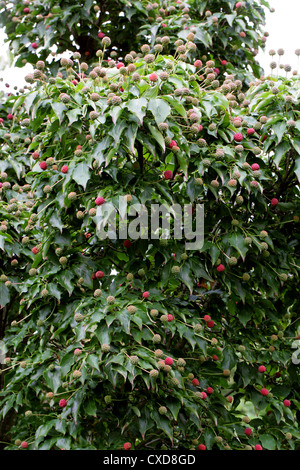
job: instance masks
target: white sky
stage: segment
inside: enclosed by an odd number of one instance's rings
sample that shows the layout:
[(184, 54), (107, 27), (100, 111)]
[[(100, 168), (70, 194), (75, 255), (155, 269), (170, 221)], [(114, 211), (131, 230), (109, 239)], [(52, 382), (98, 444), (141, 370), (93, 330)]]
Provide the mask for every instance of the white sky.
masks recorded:
[[(300, 68), (298, 64), (298, 59), (295, 54), (295, 50), (300, 47), (300, 29), (299, 25), (300, 17), (300, 0), (269, 0), (271, 7), (275, 7), (275, 13), (266, 13), (266, 25), (265, 29), (269, 34), (266, 45), (265, 52), (261, 52), (255, 57), (265, 70), (265, 74), (269, 74), (270, 70), (269, 65), (271, 61), (279, 59), (277, 55), (272, 58), (269, 54), (269, 50), (283, 48), (285, 52), (284, 56), (280, 60), (282, 64), (290, 64), (293, 70), (298, 70), (300, 74)], [(0, 89), (7, 91), (5, 92), (13, 91), (14, 86), (22, 87), (25, 84), (24, 77), (33, 68), (29, 65), (22, 68), (7, 67), (5, 70), (0, 70), (0, 77), (3, 78), (3, 82), (0, 82)], [(0, 67), (3, 59), (7, 54), (6, 52), (8, 48), (4, 41), (5, 34), (0, 29)], [(11, 86), (8, 88), (4, 87), (7, 82)]]

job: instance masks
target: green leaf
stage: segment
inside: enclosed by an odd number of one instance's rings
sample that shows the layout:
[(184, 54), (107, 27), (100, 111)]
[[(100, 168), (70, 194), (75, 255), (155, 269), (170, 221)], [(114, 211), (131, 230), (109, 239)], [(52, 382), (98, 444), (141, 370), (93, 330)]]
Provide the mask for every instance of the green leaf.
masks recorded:
[(268, 434), (262, 434), (258, 436), (261, 442), (263, 449), (272, 450), (276, 450), (277, 444), (276, 440), (275, 439), (272, 435)]
[(171, 96), (167, 95), (163, 96), (163, 99), (168, 101), (171, 105), (177, 112), (179, 114), (183, 117), (186, 118), (186, 111), (183, 105), (176, 99)]
[(84, 189), (86, 189), (87, 182), (89, 181), (90, 177), (90, 170), (87, 164), (82, 162), (83, 163), (78, 163), (72, 171), (72, 178), (75, 180), (77, 184), (83, 186)]
[(159, 98), (155, 99), (150, 99), (148, 105), (148, 110), (152, 112), (153, 115), (157, 125), (158, 125), (162, 122), (165, 122), (166, 118), (171, 114), (171, 107), (162, 99)]
[(227, 236), (223, 238), (223, 243), (226, 243), (227, 241), (228, 240), (229, 244), (237, 250), (241, 256), (243, 260), (245, 260), (246, 254), (249, 248), (245, 243), (244, 240), (244, 236), (239, 233), (235, 232), (229, 236), (227, 240)]
[(223, 351), (223, 355), (222, 368), (225, 369), (231, 369), (236, 365), (237, 359), (234, 352), (230, 346), (226, 346)]
[(139, 123), (139, 125), (142, 125), (144, 116), (145, 116), (147, 108), (147, 104), (148, 102), (146, 98), (142, 97), (141, 98), (133, 99), (128, 101), (125, 106), (130, 112), (136, 116), (137, 116)]
[(1, 308), (2, 308), (10, 302), (10, 291), (8, 287), (6, 286), (5, 286), (4, 282), (0, 282), (0, 304)]
[(165, 142), (163, 136), (160, 131), (159, 131), (153, 126), (149, 123), (147, 123), (149, 129), (152, 135), (158, 144), (159, 144), (163, 151), (165, 151)]

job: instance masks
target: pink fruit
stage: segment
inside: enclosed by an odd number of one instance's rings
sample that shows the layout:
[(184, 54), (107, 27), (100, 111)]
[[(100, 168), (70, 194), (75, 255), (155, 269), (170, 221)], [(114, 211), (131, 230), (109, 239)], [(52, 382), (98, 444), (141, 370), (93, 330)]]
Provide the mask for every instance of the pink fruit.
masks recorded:
[(214, 68), (214, 72), (218, 75), (220, 72), (219, 68)]
[(233, 397), (232, 396), (228, 396), (227, 399), (229, 402), (230, 403), (232, 403), (233, 399)]
[(61, 167), (61, 172), (65, 174), (66, 173), (68, 172), (68, 166), (67, 165), (63, 165), (62, 169)]
[(171, 140), (170, 144), (168, 146), (169, 148), (173, 148), (174, 146), (178, 146), (177, 145), (176, 141), (172, 140)]
[(164, 172), (164, 178), (167, 180), (169, 180), (173, 178), (173, 172), (169, 170), (168, 170)]
[(240, 133), (235, 133), (234, 136), (234, 140), (237, 142), (241, 142), (243, 139), (243, 135)]
[(266, 371), (266, 367), (262, 365), (260, 366), (259, 366), (258, 370), (261, 374), (262, 373)]
[(242, 3), (241, 2), (237, 2), (235, 6), (237, 9), (242, 7)]
[(102, 271), (97, 271), (95, 275), (97, 279), (98, 278), (102, 278), (104, 274)]
[(218, 265), (217, 270), (218, 272), (222, 272), (226, 269), (225, 268), (223, 264), (219, 264), (221, 265)]
[(78, 82), (75, 78), (74, 80), (73, 78), (72, 83), (74, 86), (78, 85)]
[(47, 169), (47, 163), (44, 161), (43, 160), (40, 164), (40, 168), (43, 170)]
[(32, 154), (32, 158), (35, 160), (39, 158), (39, 153), (36, 151), (35, 150)]
[(212, 358), (214, 361), (218, 361), (219, 359), (217, 355), (213, 355)]
[(269, 393), (269, 392), (266, 388), (262, 388), (260, 391), (260, 392), (263, 396), (267, 396)]
[(208, 398), (207, 397), (207, 396), (206, 392), (201, 392), (203, 400), (204, 399)]
[(151, 73), (149, 76), (149, 80), (152, 82), (156, 82), (158, 79), (158, 77), (156, 73)]
[(271, 204), (274, 208), (279, 202), (277, 198), (273, 198), (271, 201)]
[(212, 318), (208, 315), (204, 315), (203, 319), (204, 319), (205, 322), (209, 322), (211, 319)]
[(124, 446), (123, 446), (125, 450), (130, 450), (132, 446), (130, 442), (128, 442), (124, 443)]
[(212, 328), (213, 328), (214, 324), (215, 324), (214, 321), (211, 320), (207, 322), (207, 327)]
[(59, 402), (59, 406), (60, 408), (64, 408), (67, 404), (67, 401), (65, 399), (61, 399)]
[(26, 14), (30, 13), (30, 9), (27, 7), (23, 9), (23, 12)]
[(21, 448), (26, 449), (28, 447), (28, 443), (25, 441), (24, 440), (21, 444)]
[(255, 446), (255, 450), (263, 450), (262, 446), (258, 444)]
[(283, 402), (284, 406), (286, 407), (290, 407), (291, 403), (291, 401), (287, 399), (286, 398)]
[(105, 199), (102, 197), (97, 197), (95, 200), (95, 204), (98, 206), (103, 204), (105, 203)]
[(194, 62), (194, 66), (197, 68), (201, 68), (202, 66), (202, 61), (201, 60), (197, 60)]
[(120, 69), (120, 68), (125, 66), (123, 62), (119, 62), (116, 64), (116, 68), (119, 69)]
[(206, 446), (203, 444), (199, 444), (198, 446), (198, 450), (206, 450)]
[(151, 295), (150, 294), (148, 291), (144, 291), (146, 292), (143, 292), (142, 296), (144, 297), (142, 298), (147, 298)]
[(211, 387), (208, 387), (206, 390), (206, 391), (208, 394), (212, 394), (214, 391), (215, 390)]
[(39, 248), (37, 247), (33, 247), (32, 249), (32, 253), (35, 254), (39, 253)]
[(31, 46), (33, 49), (37, 49), (38, 48), (38, 44), (35, 42), (34, 41), (31, 45)]
[(252, 433), (252, 429), (248, 427), (244, 429), (246, 430), (244, 431), (245, 435), (250, 436)]
[(170, 322), (174, 319), (173, 315), (169, 314), (168, 315), (168, 322)]
[(247, 131), (248, 136), (249, 135), (253, 135), (255, 133), (255, 129), (253, 128), (248, 128)]
[(228, 63), (227, 62), (226, 60), (221, 60), (221, 65), (224, 66)]
[(7, 119), (10, 120), (14, 119), (13, 118), (13, 113), (12, 115), (11, 113), (7, 115)]
[(195, 378), (192, 380), (192, 384), (195, 386), (198, 386), (199, 384), (199, 380)]
[(173, 359), (170, 357), (166, 357), (165, 362), (164, 360), (165, 364), (165, 365), (169, 365), (172, 366), (173, 364)]
[(98, 35), (98, 36), (101, 40), (104, 36), (105, 38), (105, 34), (101, 32), (99, 32)]
[(260, 169), (260, 168), (259, 164), (255, 163), (253, 165), (252, 163), (251, 169), (254, 171), (256, 171)]

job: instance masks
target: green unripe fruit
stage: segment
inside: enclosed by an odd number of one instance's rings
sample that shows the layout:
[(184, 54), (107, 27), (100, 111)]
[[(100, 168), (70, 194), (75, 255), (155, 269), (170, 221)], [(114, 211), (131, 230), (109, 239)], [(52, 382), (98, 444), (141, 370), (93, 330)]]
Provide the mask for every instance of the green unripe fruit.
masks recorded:
[(145, 270), (143, 269), (139, 269), (138, 271), (138, 275), (142, 277), (145, 276)]
[(250, 279), (250, 275), (248, 273), (244, 273), (242, 277), (243, 281), (248, 282)]
[(59, 247), (55, 249), (55, 253), (58, 257), (59, 256), (63, 253), (63, 249)]
[(111, 296), (108, 296), (106, 300), (108, 301), (106, 302), (110, 305), (113, 305), (115, 302), (115, 297)]
[(21, 361), (23, 362), (20, 362), (20, 366), (23, 368), (26, 368), (27, 365), (25, 361)]
[(159, 334), (155, 334), (152, 339), (153, 343), (156, 344), (160, 343), (161, 341), (161, 336)]
[(288, 280), (288, 278), (287, 274), (283, 273), (282, 272), (279, 276), (279, 279), (283, 282), (284, 282)]
[(162, 315), (160, 318), (161, 322), (168, 322), (168, 316), (166, 315)]
[(247, 425), (250, 421), (250, 418), (248, 416), (244, 416), (243, 419), (243, 423), (244, 421)]
[(139, 360), (138, 356), (134, 355), (132, 356), (130, 356), (130, 362), (134, 365), (138, 364), (139, 362)]
[(211, 165), (211, 161), (209, 159), (206, 159), (202, 160), (202, 163), (205, 168), (209, 168)]
[(260, 233), (260, 237), (263, 238), (269, 237), (268, 236), (268, 232), (264, 230), (263, 229)]
[(224, 369), (223, 372), (223, 376), (228, 377), (230, 376), (230, 370), (228, 369)]
[(183, 358), (179, 358), (177, 361), (177, 366), (180, 367), (184, 367), (186, 366), (186, 362)]
[(49, 291), (47, 289), (43, 289), (41, 292), (42, 297), (45, 297), (49, 295)]
[(237, 204), (239, 205), (243, 204), (244, 200), (245, 199), (241, 196), (237, 196), (236, 201)]
[(172, 274), (176, 274), (175, 275), (179, 274), (180, 270), (180, 266), (173, 266), (171, 269)]
[(99, 298), (100, 297), (102, 293), (101, 289), (96, 289), (94, 292), (94, 297)]
[(180, 256), (181, 260), (183, 260), (184, 261), (188, 259), (188, 255), (185, 253), (181, 254), (181, 258)]
[(18, 446), (22, 445), (21, 444), (21, 440), (20, 439), (16, 439), (15, 441), (15, 445)]
[(112, 397), (109, 395), (108, 395), (104, 397), (104, 400), (106, 404), (110, 404), (112, 401)]
[(35, 276), (37, 273), (37, 269), (33, 268), (32, 267), (29, 271), (29, 275), (31, 276)]
[(239, 352), (245, 352), (246, 349), (245, 346), (241, 345), (239, 345), (237, 349)]
[(84, 319), (84, 316), (80, 313), (75, 313), (74, 317), (75, 321), (80, 322)]
[(232, 225), (236, 227), (239, 226), (239, 221), (237, 219), (233, 219), (231, 223)]
[(291, 433), (287, 432), (285, 435), (285, 436), (287, 440), (291, 440), (293, 436), (292, 435)]
[(218, 443), (222, 443), (223, 442), (223, 438), (220, 436), (216, 436), (215, 438), (215, 442)]
[(32, 415), (32, 411), (31, 410), (27, 410), (25, 413), (26, 418), (27, 417), (30, 417)]
[(105, 353), (109, 352), (110, 350), (110, 345), (106, 344), (103, 344), (101, 347), (101, 351)]
[(198, 186), (202, 186), (203, 185), (203, 181), (202, 178), (195, 178), (195, 184)]
[(284, 332), (283, 331), (279, 331), (278, 334), (278, 336), (281, 340), (284, 336)]
[(132, 281), (134, 278), (133, 274), (132, 273), (128, 273), (126, 277), (127, 282), (128, 281)]
[(262, 242), (260, 246), (262, 250), (266, 251), (267, 249), (268, 251), (268, 244), (266, 242)]
[(130, 304), (127, 308), (129, 314), (135, 314), (137, 309), (135, 306), (131, 305)]
[(38, 325), (36, 326), (43, 326), (44, 323), (43, 320), (37, 320), (36, 324)]
[(160, 406), (158, 410), (159, 414), (164, 415), (168, 414), (167, 413), (167, 408), (164, 406)]
[(270, 256), (270, 252), (268, 250), (264, 250), (262, 251), (262, 255), (264, 258), (268, 258)]
[(68, 261), (66, 257), (64, 256), (59, 258), (59, 263), (63, 265), (66, 265)]
[(201, 324), (196, 324), (195, 326), (194, 324), (194, 329), (195, 333), (200, 333), (202, 331), (203, 327)]
[(244, 240), (245, 245), (250, 245), (252, 241), (252, 238), (250, 237), (246, 237)]
[(7, 277), (6, 275), (2, 274), (0, 277), (0, 281), (2, 282), (6, 282), (8, 278)]
[(68, 194), (68, 198), (71, 202), (72, 201), (76, 200), (77, 195), (76, 192), (71, 192)]
[(163, 351), (159, 349), (156, 349), (154, 353), (155, 357), (159, 358), (163, 356)]
[(156, 379), (158, 377), (159, 373), (159, 371), (155, 369), (152, 369), (149, 374), (151, 378), (152, 377), (154, 379)]
[(150, 311), (150, 315), (153, 317), (157, 317), (159, 313), (157, 309), (151, 309)]
[(72, 375), (73, 375), (73, 378), (78, 379), (76, 378), (80, 378), (82, 374), (79, 370), (75, 370)]
[(233, 256), (228, 259), (228, 263), (231, 267), (232, 266), (236, 265), (238, 261), (236, 257)]

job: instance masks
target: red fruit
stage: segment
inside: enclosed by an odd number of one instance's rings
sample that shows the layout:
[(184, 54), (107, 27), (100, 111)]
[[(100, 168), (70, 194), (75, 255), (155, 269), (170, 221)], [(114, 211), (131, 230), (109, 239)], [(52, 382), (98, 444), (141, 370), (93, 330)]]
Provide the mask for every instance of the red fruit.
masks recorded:
[(27, 7), (23, 9), (23, 12), (26, 14), (30, 13), (30, 9)]
[(195, 378), (192, 380), (192, 384), (195, 386), (198, 386), (199, 384), (199, 380)]
[(116, 68), (119, 69), (120, 69), (120, 68), (125, 66), (123, 62), (120, 62), (116, 64)]
[(144, 291), (146, 292), (143, 292), (142, 296), (144, 297), (142, 298), (147, 298), (151, 295), (150, 294), (148, 291)]
[(258, 444), (255, 446), (255, 450), (263, 450), (262, 446)]
[(164, 23), (163, 22), (161, 26), (164, 28), (168, 25)]
[(279, 202), (277, 198), (273, 198), (271, 201), (271, 204), (274, 208)]
[(156, 82), (158, 79), (158, 77), (156, 73), (151, 73), (149, 76), (149, 80), (152, 82)]
[(207, 396), (206, 392), (201, 392), (202, 394), (202, 398), (205, 399), (207, 398)]
[(169, 180), (173, 178), (173, 172), (169, 170), (168, 170), (164, 172), (164, 178), (167, 180)]
[(242, 3), (241, 2), (237, 2), (235, 6), (237, 9), (242, 7)]
[(104, 36), (105, 38), (105, 34), (101, 32), (99, 32), (98, 35), (98, 36), (101, 40)]
[(244, 429), (246, 430), (244, 431), (245, 435), (250, 436), (252, 433), (252, 429), (248, 427)]
[(36, 151), (35, 150), (32, 154), (32, 158), (35, 160), (39, 158), (39, 153)]
[(243, 135), (240, 133), (235, 133), (234, 136), (234, 140), (237, 142), (241, 142), (243, 139)]
[(31, 45), (31, 46), (33, 49), (37, 49), (38, 48), (38, 44), (35, 42), (34, 41)]
[(39, 248), (37, 247), (33, 247), (32, 249), (32, 253), (35, 254), (39, 253)]
[(65, 174), (66, 173), (68, 172), (68, 166), (67, 165), (63, 165), (62, 169), (61, 167), (61, 172)]
[(0, 187), (1, 189), (3, 185), (0, 181)]
[(206, 446), (203, 444), (199, 444), (198, 446), (198, 450), (206, 450)]
[[(275, 375), (276, 378), (278, 378), (282, 375), (281, 374), (280, 372), (276, 372)], [(300, 338), (299, 337), (299, 339), (300, 339)]]
[(223, 264), (221, 264), (217, 267), (217, 271), (219, 272), (223, 272), (225, 269), (225, 268)]
[(258, 370), (261, 374), (262, 373), (266, 371), (266, 367), (262, 365), (260, 366), (259, 366)]
[(208, 387), (206, 391), (207, 391), (208, 394), (211, 394), (215, 391), (214, 390), (212, 387)]
[(11, 113), (7, 115), (7, 118), (10, 120), (14, 119), (13, 118), (13, 113), (12, 115)]
[(204, 315), (203, 319), (204, 319), (205, 322), (209, 322), (211, 319), (212, 318), (208, 315)]
[(28, 443), (25, 441), (24, 440), (21, 444), (21, 448), (26, 449), (28, 447)]
[(97, 279), (98, 278), (102, 278), (104, 274), (102, 271), (97, 271), (95, 275)]
[(253, 165), (252, 163), (251, 169), (254, 171), (256, 171), (260, 169), (260, 168), (259, 164), (255, 163)]
[(207, 322), (207, 327), (212, 328), (213, 328), (214, 324), (215, 324), (214, 321), (211, 320)]
[(233, 399), (233, 397), (232, 396), (228, 396), (227, 399), (229, 402), (230, 403), (232, 403)]
[(96, 274), (94, 272), (92, 275), (92, 280), (96, 279)]
[(218, 361), (219, 359), (217, 355), (213, 355), (212, 358), (214, 361)]
[(168, 321), (170, 322), (174, 319), (173, 315), (169, 314), (168, 315)]
[(260, 392), (263, 396), (267, 396), (269, 393), (269, 392), (266, 388), (262, 388), (260, 391)]
[(165, 365), (169, 365), (172, 366), (173, 364), (173, 359), (170, 357), (166, 357), (165, 362), (164, 360), (165, 364)]
[(246, 33), (244, 32), (240, 32), (240, 37), (244, 38), (245, 36), (246, 38)]
[(197, 60), (194, 62), (194, 66), (197, 68), (201, 68), (202, 66), (202, 61), (201, 60)]
[(132, 244), (130, 241), (131, 240), (126, 240), (123, 242), (123, 246), (126, 248), (130, 248)]
[(253, 135), (255, 133), (255, 129), (253, 128), (248, 128), (247, 131), (248, 136), (249, 135)]
[(81, 145), (77, 145), (76, 149), (82, 149), (82, 146)]
[(63, 408), (67, 405), (67, 401), (65, 399), (61, 399), (59, 402), (59, 407)]
[(227, 62), (226, 60), (221, 60), (221, 65), (224, 66), (228, 63)]
[(286, 407), (290, 407), (291, 403), (291, 401), (287, 399), (286, 398), (283, 402), (284, 406)]
[(168, 146), (169, 148), (173, 148), (174, 146), (178, 146), (177, 145), (176, 141), (172, 140), (171, 140), (170, 144)]
[(105, 203), (105, 199), (102, 197), (97, 197), (95, 200), (95, 204), (98, 206), (103, 204)]
[(46, 170), (47, 168), (47, 163), (44, 161), (43, 160), (40, 164), (40, 168), (43, 170)]
[(266, 134), (262, 137), (261, 141), (262, 140), (263, 143), (267, 138), (267, 134)]
[(124, 446), (123, 446), (125, 450), (130, 450), (132, 445), (131, 444), (130, 442), (128, 442), (124, 443)]

